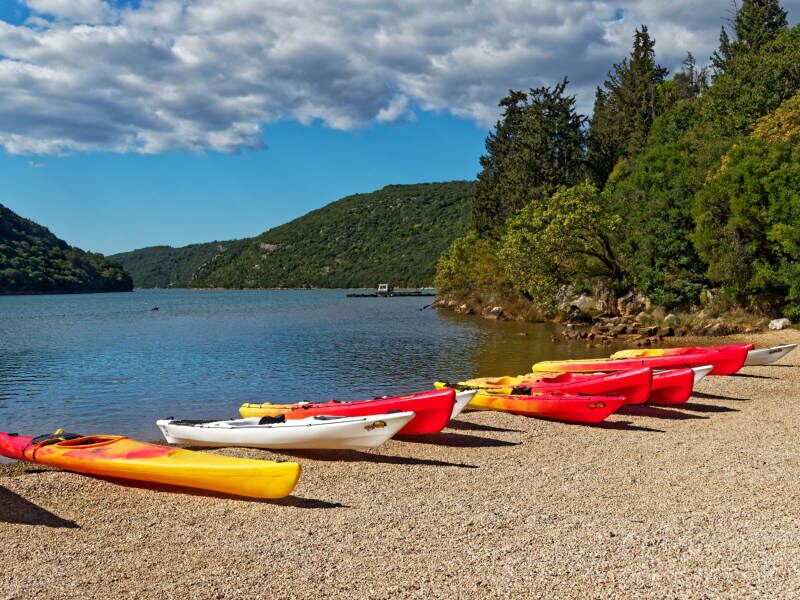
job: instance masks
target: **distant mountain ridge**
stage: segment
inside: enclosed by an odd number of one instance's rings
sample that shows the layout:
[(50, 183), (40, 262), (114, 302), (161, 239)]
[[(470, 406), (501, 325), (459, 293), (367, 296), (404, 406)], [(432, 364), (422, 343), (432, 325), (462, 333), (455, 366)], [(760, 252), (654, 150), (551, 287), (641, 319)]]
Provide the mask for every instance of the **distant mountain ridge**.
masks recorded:
[(213, 242), (194, 244), (182, 247), (160, 246), (147, 247), (113, 255), (108, 258), (119, 262), (132, 275), (135, 286), (139, 288), (165, 288), (176, 287), (180, 288), (189, 287), (189, 283), (197, 269), (203, 264), (225, 250), (232, 242), (227, 241), (223, 242), (213, 241)]
[(90, 253), (71, 246), (44, 227), (15, 213), (0, 204), (0, 294), (31, 293), (66, 293), (132, 291), (133, 285), (132, 279), (121, 266), (105, 258), (100, 254)]
[(119, 262), (132, 274), (136, 287), (188, 287), (253, 288), (310, 287), (335, 288), (372, 287), (379, 282), (392, 282), (400, 286), (418, 287), (432, 284), (437, 259), (455, 238), (464, 235), (469, 227), (471, 201), (474, 194), (474, 183), (466, 181), (404, 185), (391, 185), (370, 193), (348, 196), (255, 237), (228, 242), (213, 242), (180, 248), (162, 247), (145, 248), (108, 257)]

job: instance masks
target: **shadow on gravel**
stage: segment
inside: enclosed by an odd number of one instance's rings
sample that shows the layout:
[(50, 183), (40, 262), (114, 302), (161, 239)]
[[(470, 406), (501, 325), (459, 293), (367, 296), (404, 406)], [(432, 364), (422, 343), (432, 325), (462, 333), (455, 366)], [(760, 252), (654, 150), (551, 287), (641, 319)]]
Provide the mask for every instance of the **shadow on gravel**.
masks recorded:
[(772, 380), (779, 379), (779, 378), (772, 376), (759, 375), (747, 373), (737, 373), (735, 374), (729, 375), (729, 377), (746, 378), (765, 379)]
[(722, 406), (703, 404), (686, 402), (676, 406), (677, 409), (683, 409), (696, 412), (717, 413), (740, 412), (738, 409)]
[[(301, 450), (291, 452), (281, 451), (280, 454), (294, 458), (332, 462), (369, 462), (381, 464), (391, 464), (421, 466), (472, 468), (479, 468), (475, 465), (460, 463), (456, 463), (438, 460), (375, 454), (353, 450)], [(413, 441), (409, 435), (408, 440)]]
[(466, 434), (456, 433), (438, 433), (437, 434), (406, 436), (397, 436), (394, 438), (400, 441), (454, 447), (498, 447), (515, 446), (520, 445), (520, 442), (511, 442)]
[(321, 500), (309, 498), (298, 497), (291, 495), (283, 499), (271, 501), (274, 505), (288, 506), (297, 508), (316, 509), (350, 508), (349, 506), (336, 502), (329, 502)]
[(627, 431), (634, 431), (651, 432), (664, 433), (664, 430), (643, 426), (635, 425), (628, 421), (606, 421), (596, 424), (574, 424), (600, 429), (618, 430)]
[(506, 433), (522, 433), (521, 430), (510, 429), (491, 426), (459, 420), (451, 420), (448, 424), (446, 428), (460, 430), (477, 431)]
[(751, 399), (738, 398), (727, 396), (706, 393), (695, 391), (692, 392), (692, 397), (710, 400), (734, 401), (741, 402), (749, 402)]
[(617, 414), (633, 416), (640, 416), (664, 419), (676, 420), (699, 419), (707, 419), (708, 417), (697, 415), (688, 414), (655, 406), (639, 405), (625, 405), (616, 411)]
[(73, 521), (62, 518), (33, 503), (4, 487), (0, 487), (0, 522), (16, 524), (35, 525), (57, 528), (69, 528), (74, 529), (81, 527)]

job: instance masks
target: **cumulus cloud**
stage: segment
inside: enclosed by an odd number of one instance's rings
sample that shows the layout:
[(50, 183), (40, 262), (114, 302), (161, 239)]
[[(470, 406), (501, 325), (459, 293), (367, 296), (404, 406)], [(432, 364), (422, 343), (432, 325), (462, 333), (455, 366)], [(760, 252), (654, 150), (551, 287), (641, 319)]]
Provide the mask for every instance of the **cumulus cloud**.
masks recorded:
[[(689, 50), (702, 62), (712, 52), (729, 7), (728, 0), (664, 2), (583, 0), (552, 2), (548, 0), (340, 0), (143, 0), (138, 4), (111, 5), (103, 0), (26, 0), (31, 16), (21, 25), (0, 21), (0, 142), (10, 154), (57, 154), (83, 150), (152, 153), (180, 150), (233, 152), (264, 146), (262, 125), (281, 120), (315, 123), (342, 130), (412, 119), (415, 110), (443, 111), (490, 126), (497, 117), (497, 102), (508, 90), (551, 85), (568, 75), (582, 111), (590, 110), (594, 86), (601, 82), (610, 66), (628, 53), (634, 28), (646, 22), (656, 39), (659, 62), (674, 69)], [(783, 3), (791, 14), (800, 11), (800, 0)]]

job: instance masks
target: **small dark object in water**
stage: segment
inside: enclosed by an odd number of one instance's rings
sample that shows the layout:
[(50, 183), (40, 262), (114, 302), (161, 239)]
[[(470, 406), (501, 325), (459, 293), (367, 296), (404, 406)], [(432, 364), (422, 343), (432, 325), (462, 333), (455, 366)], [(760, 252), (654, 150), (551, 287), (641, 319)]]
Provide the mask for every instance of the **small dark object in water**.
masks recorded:
[(156, 307), (151, 308), (151, 311), (158, 311), (159, 309), (160, 308), (156, 306)]

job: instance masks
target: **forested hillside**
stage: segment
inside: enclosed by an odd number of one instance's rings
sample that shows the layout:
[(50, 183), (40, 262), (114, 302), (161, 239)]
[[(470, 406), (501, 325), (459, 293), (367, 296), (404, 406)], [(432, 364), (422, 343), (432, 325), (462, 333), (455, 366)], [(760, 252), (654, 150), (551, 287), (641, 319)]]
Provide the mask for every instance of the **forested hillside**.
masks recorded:
[(554, 314), (569, 296), (585, 291), (598, 299), (598, 307), (613, 310), (616, 298), (634, 292), (669, 310), (726, 309), (740, 307), (762, 314), (800, 317), (800, 47), (800, 27), (787, 28), (787, 14), (776, 0), (743, 0), (729, 28), (722, 28), (719, 47), (703, 69), (689, 53), (681, 71), (671, 76), (656, 60), (656, 43), (644, 25), (634, 31), (631, 53), (610, 69), (607, 79), (597, 90), (592, 118), (577, 114), (566, 80), (554, 86), (513, 92), (500, 102), (504, 114), (488, 137), (472, 210), (471, 233), (454, 242), (438, 263), (436, 286), (450, 298), (482, 304), (524, 302), (542, 314)]
[(0, 204), (0, 293), (25, 293), (96, 292), (128, 291), (132, 290), (132, 279), (118, 264), (106, 259), (101, 255), (85, 252), (68, 244), (54, 235), (46, 228), (20, 216)]
[(393, 185), (374, 192), (346, 197), (254, 238), (235, 242), (200, 268), (190, 284), (196, 287), (258, 288), (285, 287), (373, 287), (379, 282), (394, 282), (401, 286), (423, 286), (432, 284), (437, 258), (453, 240), (467, 231), (474, 185), (468, 181), (411, 185)]
[(121, 264), (133, 279), (136, 288), (149, 288), (188, 287), (189, 283), (197, 269), (216, 255), (224, 251), (232, 242), (214, 242), (190, 245), (183, 247), (157, 246), (144, 248), (109, 256), (108, 258)]
[(394, 282), (400, 286), (426, 286), (432, 283), (437, 259), (456, 237), (464, 235), (469, 228), (469, 215), (474, 189), (472, 181), (408, 185), (391, 185), (374, 192), (346, 197), (255, 237), (229, 242), (214, 242), (178, 248), (162, 247), (146, 248), (112, 256), (130, 271), (137, 287), (213, 287), (236, 288), (312, 287), (373, 287), (380, 282)]

